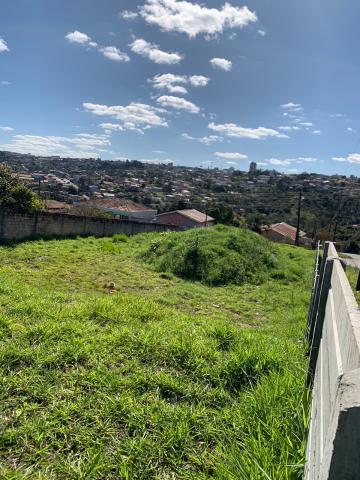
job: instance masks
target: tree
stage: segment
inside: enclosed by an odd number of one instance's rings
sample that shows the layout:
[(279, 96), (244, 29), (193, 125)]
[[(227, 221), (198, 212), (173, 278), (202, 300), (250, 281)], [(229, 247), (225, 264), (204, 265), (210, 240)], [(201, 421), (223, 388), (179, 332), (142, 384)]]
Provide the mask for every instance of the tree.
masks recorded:
[(231, 225), (232, 223), (233, 225), (234, 215), (232, 208), (223, 203), (219, 203), (215, 204), (211, 204), (207, 209), (207, 214), (215, 219), (217, 224), (218, 223)]
[(0, 208), (8, 208), (16, 212), (23, 213), (30, 213), (42, 210), (42, 204), (38, 196), (31, 190), (16, 176), (12, 172), (6, 165), (0, 163)]

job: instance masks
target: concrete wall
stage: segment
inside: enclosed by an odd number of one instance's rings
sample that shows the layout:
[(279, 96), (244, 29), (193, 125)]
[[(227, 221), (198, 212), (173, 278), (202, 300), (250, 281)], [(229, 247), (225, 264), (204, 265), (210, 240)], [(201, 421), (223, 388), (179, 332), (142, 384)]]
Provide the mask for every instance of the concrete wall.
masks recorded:
[(176, 230), (175, 226), (162, 225), (155, 223), (144, 223), (135, 221), (106, 219), (91, 217), (73, 216), (65, 214), (55, 214), (46, 212), (42, 212), (37, 214), (17, 214), (11, 213), (5, 210), (0, 210), (0, 240), (20, 240), (37, 236), (46, 238), (56, 236), (64, 237), (77, 235), (82, 236), (88, 236), (105, 237), (120, 233), (131, 235), (146, 232)]
[(344, 270), (343, 265), (338, 257), (334, 244), (326, 244), (324, 255), (318, 272), (319, 276), (313, 298), (317, 308), (311, 313), (310, 332), (311, 351), (310, 356), (310, 380), (313, 384), (311, 419), (307, 446), (305, 476), (305, 480), (351, 480), (360, 479), (360, 311)]

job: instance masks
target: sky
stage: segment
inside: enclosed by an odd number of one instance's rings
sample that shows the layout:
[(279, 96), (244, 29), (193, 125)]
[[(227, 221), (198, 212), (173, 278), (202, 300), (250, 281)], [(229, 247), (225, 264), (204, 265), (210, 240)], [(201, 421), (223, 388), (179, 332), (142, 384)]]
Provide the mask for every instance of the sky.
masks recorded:
[(172, 162), (176, 165), (246, 169), (252, 160), (262, 168), (272, 168), (289, 173), (308, 171), (329, 174), (360, 175), (360, 40), (358, 22), (360, 7), (358, 0), (228, 0), (212, 0), (200, 2), (195, 0), (2, 0), (0, 7), (0, 150), (47, 155), (98, 157), (105, 159), (135, 159), (152, 163)]

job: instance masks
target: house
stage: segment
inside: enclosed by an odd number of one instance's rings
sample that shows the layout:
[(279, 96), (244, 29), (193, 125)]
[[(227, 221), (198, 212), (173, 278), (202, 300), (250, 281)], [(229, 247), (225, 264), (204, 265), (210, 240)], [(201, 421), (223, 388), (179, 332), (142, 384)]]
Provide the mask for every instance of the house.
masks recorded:
[(152, 221), (157, 214), (157, 210), (152, 209), (127, 199), (115, 197), (110, 197), (108, 198), (96, 198), (86, 201), (76, 203), (76, 205), (85, 208), (96, 209), (111, 213), (114, 217), (123, 219), (149, 221)]
[(201, 212), (195, 209), (185, 209), (183, 210), (179, 210), (168, 212), (161, 214), (157, 215), (154, 220), (157, 224), (158, 223), (169, 225), (174, 225), (185, 228), (197, 228), (206, 227), (210, 226), (214, 224), (214, 219), (208, 215)]
[(47, 211), (51, 213), (68, 213), (70, 209), (70, 205), (63, 202), (55, 201), (57, 200), (51, 200), (49, 199), (44, 201), (44, 206), (46, 210)]
[[(296, 228), (284, 222), (273, 224), (270, 226), (261, 226), (261, 235), (271, 240), (276, 242), (283, 243), (295, 244), (296, 240)], [(311, 246), (312, 241), (310, 238), (306, 237), (306, 233), (300, 230), (299, 235), (299, 245)]]

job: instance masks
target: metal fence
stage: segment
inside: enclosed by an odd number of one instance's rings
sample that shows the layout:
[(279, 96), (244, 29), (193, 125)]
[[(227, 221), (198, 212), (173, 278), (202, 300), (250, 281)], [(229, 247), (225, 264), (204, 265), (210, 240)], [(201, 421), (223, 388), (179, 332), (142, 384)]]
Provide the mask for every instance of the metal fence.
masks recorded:
[(312, 400), (311, 417), (306, 456), (305, 480), (360, 480), (360, 311), (345, 272), (345, 264), (338, 254), (333, 243), (326, 242), (322, 253), (319, 247), (317, 252), (312, 296), (308, 320), (308, 336), (310, 351), (308, 382), (312, 387)]

